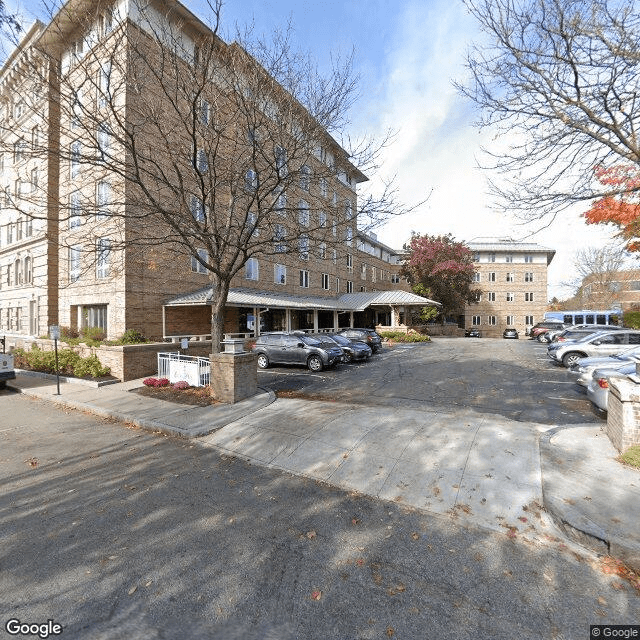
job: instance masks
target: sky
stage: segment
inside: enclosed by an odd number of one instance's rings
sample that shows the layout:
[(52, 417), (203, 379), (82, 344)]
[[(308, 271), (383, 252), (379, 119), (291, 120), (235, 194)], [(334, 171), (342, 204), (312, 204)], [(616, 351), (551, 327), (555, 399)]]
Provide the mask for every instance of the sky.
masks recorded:
[[(291, 23), (296, 47), (311, 53), (322, 69), (336, 53), (355, 53), (355, 68), (361, 77), (359, 98), (350, 115), (349, 133), (353, 136), (373, 135), (380, 137), (390, 128), (397, 132), (394, 143), (384, 151), (379, 176), (370, 176), (373, 188), (379, 178), (396, 178), (399, 199), (408, 205), (429, 199), (409, 215), (394, 219), (376, 231), (380, 241), (399, 249), (413, 232), (432, 235), (451, 234), (459, 241), (498, 237), (535, 242), (557, 252), (549, 268), (549, 297), (568, 298), (573, 290), (565, 284), (575, 280), (575, 251), (587, 247), (600, 247), (611, 242), (615, 230), (608, 226), (584, 224), (578, 208), (561, 215), (546, 228), (540, 223), (523, 224), (514, 217), (497, 211), (487, 191), (487, 176), (477, 167), (482, 158), (481, 148), (506, 143), (490, 131), (479, 131), (473, 122), (477, 117), (474, 105), (457, 93), (451, 81), (465, 79), (464, 57), (470, 42), (480, 37), (476, 25), (460, 0), (225, 0), (222, 16), (222, 37), (230, 42), (236, 25), (253, 24), (255, 32), (268, 34)], [(38, 11), (39, 2), (32, 0), (8, 0), (8, 9), (19, 7), (28, 23)], [(206, 0), (182, 2), (205, 22), (209, 13)]]

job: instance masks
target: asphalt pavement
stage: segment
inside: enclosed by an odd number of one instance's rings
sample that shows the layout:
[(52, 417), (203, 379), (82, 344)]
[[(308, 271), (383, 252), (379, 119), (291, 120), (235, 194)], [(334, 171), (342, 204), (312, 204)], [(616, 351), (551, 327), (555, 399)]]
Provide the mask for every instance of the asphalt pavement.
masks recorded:
[(300, 398), (276, 398), (273, 392), (262, 388), (257, 396), (234, 405), (193, 406), (180, 405), (129, 392), (143, 383), (139, 380), (96, 388), (64, 383), (58, 397), (55, 382), (20, 375), (9, 385), (23, 394), (185, 438), (192, 438), (194, 443), (262, 466), (327, 483), (346, 490), (449, 517), (457, 522), (467, 522), (512, 536), (553, 539), (559, 526), (566, 535), (599, 552), (620, 558), (630, 566), (640, 570), (640, 472), (622, 466), (601, 424), (545, 425), (464, 407), (408, 408)]

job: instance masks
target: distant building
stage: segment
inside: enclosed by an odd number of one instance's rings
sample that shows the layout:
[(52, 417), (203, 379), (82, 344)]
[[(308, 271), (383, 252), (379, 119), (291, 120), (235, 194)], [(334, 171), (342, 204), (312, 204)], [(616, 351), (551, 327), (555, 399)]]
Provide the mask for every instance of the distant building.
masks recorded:
[(515, 327), (522, 336), (527, 328), (542, 320), (547, 307), (547, 271), (556, 251), (533, 243), (524, 243), (511, 240), (488, 240), (472, 241), (466, 244), (474, 255), (474, 265), (477, 271), (474, 285), (482, 290), (477, 303), (466, 305), (464, 315), (464, 327), (477, 327), (485, 337), (501, 337), (505, 327)]
[(597, 309), (602, 308), (619, 307), (624, 311), (640, 305), (640, 269), (630, 269), (600, 274), (593, 274), (584, 278), (576, 298), (583, 304)]

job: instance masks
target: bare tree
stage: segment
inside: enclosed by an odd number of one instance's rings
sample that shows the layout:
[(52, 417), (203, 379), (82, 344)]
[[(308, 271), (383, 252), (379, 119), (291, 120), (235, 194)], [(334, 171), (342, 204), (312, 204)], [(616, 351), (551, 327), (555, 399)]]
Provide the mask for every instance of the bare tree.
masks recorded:
[[(126, 260), (153, 260), (158, 253), (175, 255), (178, 261), (190, 256), (193, 264), (210, 275), (213, 350), (217, 352), (222, 336), (225, 305), (232, 279), (252, 258), (295, 252), (304, 260), (312, 253), (334, 251), (342, 259), (348, 245), (355, 244), (358, 229), (368, 228), (418, 207), (399, 204), (394, 181), (386, 182), (381, 194), (364, 198), (356, 211), (354, 201), (338, 197), (341, 183), (352, 189), (379, 166), (380, 152), (392, 139), (356, 141), (345, 153), (347, 114), (355, 99), (357, 84), (351, 58), (337, 59), (330, 73), (322, 75), (308, 57), (299, 55), (292, 47), (287, 33), (275, 33), (271, 42), (252, 38), (250, 31), (238, 35), (239, 40), (228, 45), (218, 35), (221, 3), (210, 3), (210, 29), (182, 7), (165, 3), (140, 7), (137, 22), (119, 19), (101, 4), (67, 16), (63, 6), (40, 42), (42, 54), (60, 71), (53, 80), (59, 119), (58, 161), (61, 168), (109, 191), (102, 197), (92, 189), (71, 189), (63, 180), (55, 211), (60, 222), (70, 228), (58, 241), (74, 256), (79, 257), (83, 241), (108, 236), (108, 244), (93, 253), (98, 261), (112, 255), (110, 269), (124, 268)], [(65, 30), (72, 18), (74, 24), (86, 23), (85, 33), (98, 26), (98, 42), (77, 41), (78, 52), (64, 58), (69, 42)], [(49, 140), (38, 149), (45, 156), (50, 154)]]
[(630, 256), (616, 243), (612, 243), (603, 247), (587, 247), (577, 251), (574, 258), (575, 279), (566, 285), (575, 287), (576, 291), (573, 298), (578, 306), (597, 309), (608, 309), (618, 301), (620, 291), (625, 288), (625, 283), (633, 279), (633, 272), (625, 269), (629, 263)]
[(484, 167), (496, 172), (491, 188), (502, 206), (529, 219), (557, 213), (576, 203), (628, 191), (626, 186), (605, 186), (596, 182), (593, 175), (595, 166), (609, 167), (621, 163), (640, 166), (640, 96), (638, 92), (640, 77), (640, 55), (637, 45), (640, 35), (640, 15), (637, 2), (562, 0), (464, 0), (468, 10), (478, 21), (484, 37), (470, 49), (466, 61), (472, 80), (456, 86), (481, 108), (480, 126), (493, 126), (509, 145), (505, 152), (488, 150)]

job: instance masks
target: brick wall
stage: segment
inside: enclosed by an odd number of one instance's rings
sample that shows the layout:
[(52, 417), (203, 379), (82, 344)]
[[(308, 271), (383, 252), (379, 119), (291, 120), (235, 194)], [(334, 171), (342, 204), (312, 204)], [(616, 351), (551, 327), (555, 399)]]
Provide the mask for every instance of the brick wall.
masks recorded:
[(632, 445), (640, 445), (640, 386), (628, 380), (611, 380), (608, 401), (607, 432), (611, 441), (618, 451), (623, 452)]

